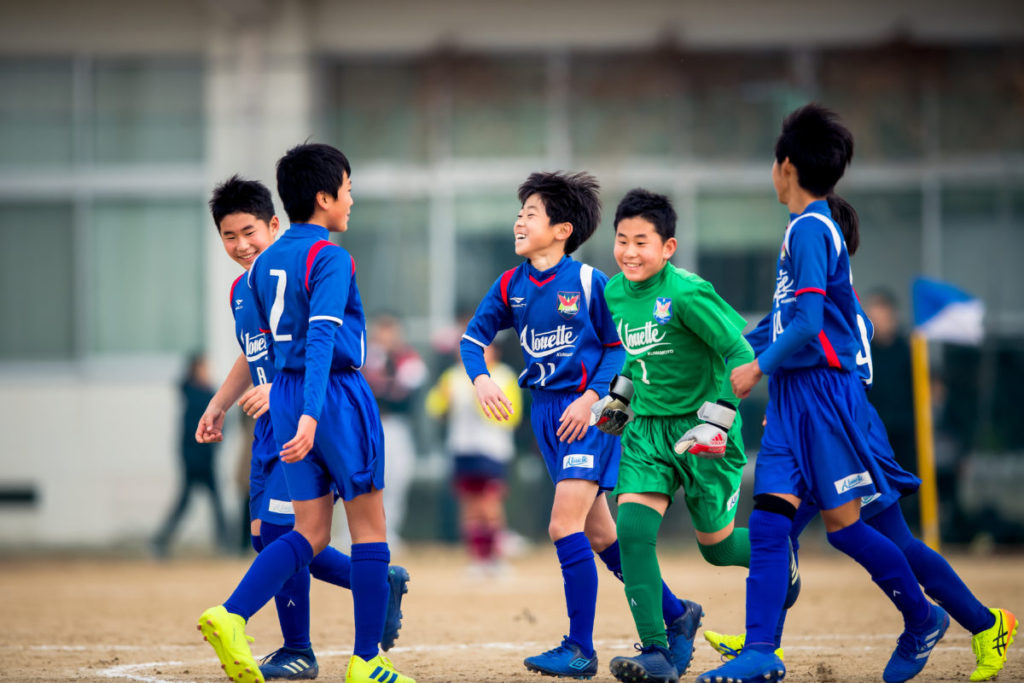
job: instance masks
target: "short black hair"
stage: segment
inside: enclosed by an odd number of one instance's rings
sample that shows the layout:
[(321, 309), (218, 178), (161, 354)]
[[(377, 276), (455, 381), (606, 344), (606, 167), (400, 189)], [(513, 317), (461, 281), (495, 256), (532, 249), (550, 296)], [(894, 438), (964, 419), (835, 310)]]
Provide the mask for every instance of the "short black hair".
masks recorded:
[(839, 195), (833, 193), (828, 195), (827, 200), (833, 221), (838, 225), (844, 237), (849, 255), (853, 257), (859, 246), (859, 217), (853, 206)]
[(268, 188), (259, 181), (244, 179), (236, 174), (215, 187), (208, 204), (215, 224), (219, 233), (221, 221), (227, 216), (236, 213), (248, 213), (265, 222), (269, 223), (275, 214), (272, 197)]
[(351, 177), (351, 167), (347, 158), (341, 151), (332, 146), (318, 143), (306, 143), (291, 148), (277, 163), (276, 171), (278, 190), (289, 220), (294, 223), (305, 222), (311, 218), (315, 210), (317, 193), (323, 191), (336, 198), (338, 190), (344, 181), (345, 174)]
[(614, 222), (615, 228), (624, 219), (639, 217), (647, 220), (653, 225), (658, 235), (665, 241), (675, 236), (677, 219), (677, 215), (669, 199), (666, 195), (654, 193), (642, 188), (634, 188), (625, 195), (617, 207)]
[(579, 172), (575, 174), (534, 172), (518, 188), (519, 203), (524, 204), (531, 195), (538, 194), (543, 202), (551, 224), (569, 222), (574, 229), (565, 244), (565, 254), (571, 254), (594, 233), (600, 221), (601, 204), (599, 197), (599, 184), (594, 176), (585, 172)]
[(797, 170), (799, 185), (816, 197), (824, 197), (830, 193), (844, 173), (853, 156), (854, 146), (852, 133), (840, 122), (837, 113), (817, 103), (811, 103), (794, 111), (784, 119), (781, 132), (775, 144), (775, 158), (780, 165), (787, 157)]

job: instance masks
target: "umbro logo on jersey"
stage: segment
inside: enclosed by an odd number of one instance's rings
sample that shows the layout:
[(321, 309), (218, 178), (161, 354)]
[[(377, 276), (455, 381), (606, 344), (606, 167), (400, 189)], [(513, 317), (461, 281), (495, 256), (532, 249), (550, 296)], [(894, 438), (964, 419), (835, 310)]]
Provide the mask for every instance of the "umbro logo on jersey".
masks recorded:
[(240, 310), (242, 307), (243, 299), (235, 299), (234, 304), (235, 311), (236, 310)]
[(853, 474), (834, 482), (834, 486), (839, 494), (849, 491), (860, 486), (871, 484), (873, 480), (867, 471), (859, 473)]
[(511, 303), (512, 301), (511, 307), (516, 308), (525, 306), (525, 297), (518, 297), (512, 296), (514, 297), (510, 297)]

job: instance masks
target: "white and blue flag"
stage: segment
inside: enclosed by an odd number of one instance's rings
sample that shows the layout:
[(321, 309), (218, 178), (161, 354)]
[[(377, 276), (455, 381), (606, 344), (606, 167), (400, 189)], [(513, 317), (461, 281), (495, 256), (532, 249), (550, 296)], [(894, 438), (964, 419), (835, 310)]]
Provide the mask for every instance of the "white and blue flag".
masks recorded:
[(912, 291), (915, 326), (928, 340), (948, 342), (967, 345), (977, 345), (981, 343), (984, 332), (983, 327), (984, 305), (981, 300), (948, 283), (927, 278), (917, 278), (913, 284)]

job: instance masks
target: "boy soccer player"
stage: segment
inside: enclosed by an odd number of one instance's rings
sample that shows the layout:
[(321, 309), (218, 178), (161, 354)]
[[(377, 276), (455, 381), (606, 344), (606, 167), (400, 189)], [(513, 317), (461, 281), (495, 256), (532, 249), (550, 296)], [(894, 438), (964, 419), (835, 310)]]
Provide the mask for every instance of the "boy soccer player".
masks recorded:
[[(527, 261), (501, 275), (480, 303), (460, 343), (461, 358), (485, 413), (500, 420), (508, 419), (511, 402), (490, 376), (482, 354), (499, 330), (513, 326), (520, 340), (526, 366), (518, 382), (532, 392), (531, 423), (556, 492), (548, 528), (561, 565), (571, 629), (559, 647), (524, 660), (527, 669), (551, 676), (590, 678), (597, 673), (597, 658), (592, 643), (598, 576), (592, 555), (595, 550), (610, 570), (618, 574), (620, 567), (615, 528), (604, 493), (615, 486), (620, 451), (617, 438), (589, 427), (590, 408), (606, 390), (623, 360), (621, 346), (603, 296), (606, 275), (568, 256), (594, 232), (599, 221), (598, 183), (590, 174), (533, 173), (518, 189), (521, 208), (513, 228), (516, 253)], [(673, 650), (688, 663), (699, 613), (689, 621), (686, 606), (663, 586), (664, 617), (673, 627)]]
[[(235, 322), (236, 334), (242, 353), (201, 417), (196, 433), (197, 442), (207, 443), (221, 440), (223, 420), (227, 411), (235, 401), (256, 420), (252, 450), (249, 491), (252, 543), (257, 552), (294, 526), (294, 515), (282, 468), (276, 467), (278, 459), (268, 408), (269, 392), (274, 375), (269, 336), (261, 330), (254, 303), (243, 273), (232, 283), (230, 301)], [(318, 665), (309, 640), (309, 573), (322, 581), (349, 588), (350, 558), (330, 546), (314, 558), (309, 568), (294, 575), (274, 598), (285, 645), (264, 659), (260, 669), (265, 679), (298, 679), (317, 677)], [(247, 271), (260, 253), (273, 243), (279, 227), (270, 192), (261, 182), (242, 179), (236, 175), (216, 187), (208, 204), (227, 255)], [(400, 601), (408, 578), (406, 569), (395, 566), (388, 571), (392, 598), (382, 647), (386, 650), (392, 646), (401, 625)]]
[(334, 497), (332, 485), (344, 500), (353, 542), (350, 575), (355, 621), (355, 647), (346, 672), (347, 683), (409, 683), (377, 649), (382, 638), (389, 591), (387, 577), (389, 558), (381, 496), (384, 461), (380, 421), (372, 395), (358, 370), (365, 357), (365, 321), (350, 254), (327, 240), (329, 231), (345, 232), (352, 203), (349, 162), (341, 152), (327, 145), (307, 144), (290, 149), (277, 165), (278, 190), (292, 225), (288, 232), (255, 259), (248, 276), (261, 329), (271, 332), (276, 373), (270, 399), (270, 414), (295, 515), (295, 527), (264, 547), (235, 591), (223, 605), (210, 608), (200, 618), (200, 628), (217, 653), (228, 675), (235, 680), (264, 680), (251, 656), (244, 629), (245, 621), (328, 545)]
[[(686, 502), (694, 524), (700, 551), (711, 564), (746, 566), (749, 558), (748, 530), (733, 526), (745, 458), (736, 408), (738, 401), (728, 387), (727, 369), (754, 357), (741, 332), (745, 321), (703, 280), (668, 263), (676, 247), (676, 215), (667, 197), (636, 188), (625, 196), (616, 210), (614, 255), (621, 272), (613, 276), (603, 292), (627, 356), (618, 385), (628, 379), (635, 393), (629, 406), (636, 416), (613, 429), (622, 433), (622, 456), (615, 494), (619, 506), (617, 519), (625, 592), (641, 642), (641, 653), (635, 657), (617, 657), (610, 662), (613, 675), (621, 681), (674, 681), (686, 671), (689, 660), (677, 669), (672, 662), (660, 616), (660, 572), (655, 546), (662, 518), (680, 486), (686, 489)], [(687, 454), (675, 455), (673, 445), (682, 434), (684, 439), (698, 437)], [(699, 626), (701, 606), (691, 603)]]
[(781, 680), (786, 668), (773, 650), (782, 610), (786, 567), (785, 552), (796, 512), (804, 499), (820, 507), (830, 543), (860, 563), (902, 613), (906, 627), (882, 676), (889, 683), (909, 680), (922, 670), (933, 648), (948, 628), (949, 614), (927, 601), (898, 545), (860, 519), (861, 497), (888, 493), (888, 479), (871, 450), (866, 396), (857, 371), (861, 342), (847, 246), (832, 218), (826, 198), (845, 171), (853, 152), (853, 138), (833, 112), (813, 103), (788, 115), (776, 144), (772, 178), (779, 201), (789, 208), (791, 215), (778, 260), (777, 277), (770, 319), (771, 341), (755, 360), (732, 370), (731, 379), (736, 396), (745, 397), (765, 373), (770, 374), (768, 414), (755, 472), (755, 506), (750, 518), (751, 560), (747, 586), (747, 623), (745, 647), (738, 657), (698, 677), (699, 682)]
[[(951, 617), (972, 634), (972, 646), (976, 659), (976, 667), (970, 677), (971, 681), (992, 680), (1002, 669), (1017, 629), (1017, 619), (1009, 610), (987, 607), (980, 603), (944, 557), (913, 536), (897, 502), (902, 495), (909, 495), (918, 489), (921, 481), (898, 464), (882, 420), (870, 401), (867, 405), (869, 426), (869, 441), (872, 453), (880, 462), (891, 491), (886, 495), (862, 499), (861, 517), (870, 525), (895, 543), (907, 559), (915, 576), (927, 594), (948, 611)], [(853, 207), (838, 195), (830, 194), (827, 198), (831, 216), (842, 232), (850, 257), (856, 253), (859, 242), (859, 219)], [(858, 369), (858, 373), (865, 388), (870, 390), (874, 377), (870, 342), (873, 332), (872, 323), (857, 303), (857, 321), (862, 333)], [(727, 658), (735, 657), (743, 648), (744, 635), (725, 635), (705, 630), (704, 635), (713, 648)], [(790, 540), (795, 550), (798, 546), (798, 536), (819, 511), (815, 505), (804, 500), (794, 519)], [(770, 316), (766, 316), (747, 337), (758, 354), (770, 343)], [(776, 646), (780, 645), (785, 611), (776, 632)]]

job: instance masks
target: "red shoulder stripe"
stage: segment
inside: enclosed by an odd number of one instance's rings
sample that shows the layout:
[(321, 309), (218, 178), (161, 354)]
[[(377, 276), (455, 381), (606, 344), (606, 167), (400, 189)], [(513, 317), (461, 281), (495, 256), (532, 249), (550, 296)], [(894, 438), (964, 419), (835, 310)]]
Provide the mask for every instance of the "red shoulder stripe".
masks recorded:
[(507, 308), (509, 304), (509, 300), (508, 296), (509, 284), (516, 268), (512, 268), (503, 273), (500, 279), (500, 291), (502, 299)]
[(324, 240), (320, 240), (312, 245), (307, 255), (306, 263), (305, 286), (308, 292), (309, 290), (309, 280), (311, 269), (318, 253), (325, 247), (334, 246), (330, 241)]
[(229, 302), (233, 310), (234, 292), (236, 288), (241, 279), (243, 279), (247, 273), (243, 273), (237, 277), (230, 287)]
[(819, 288), (809, 287), (807, 288), (803, 288), (795, 291), (794, 296), (798, 296), (805, 293), (817, 293), (825, 296), (826, 294), (825, 290)]

